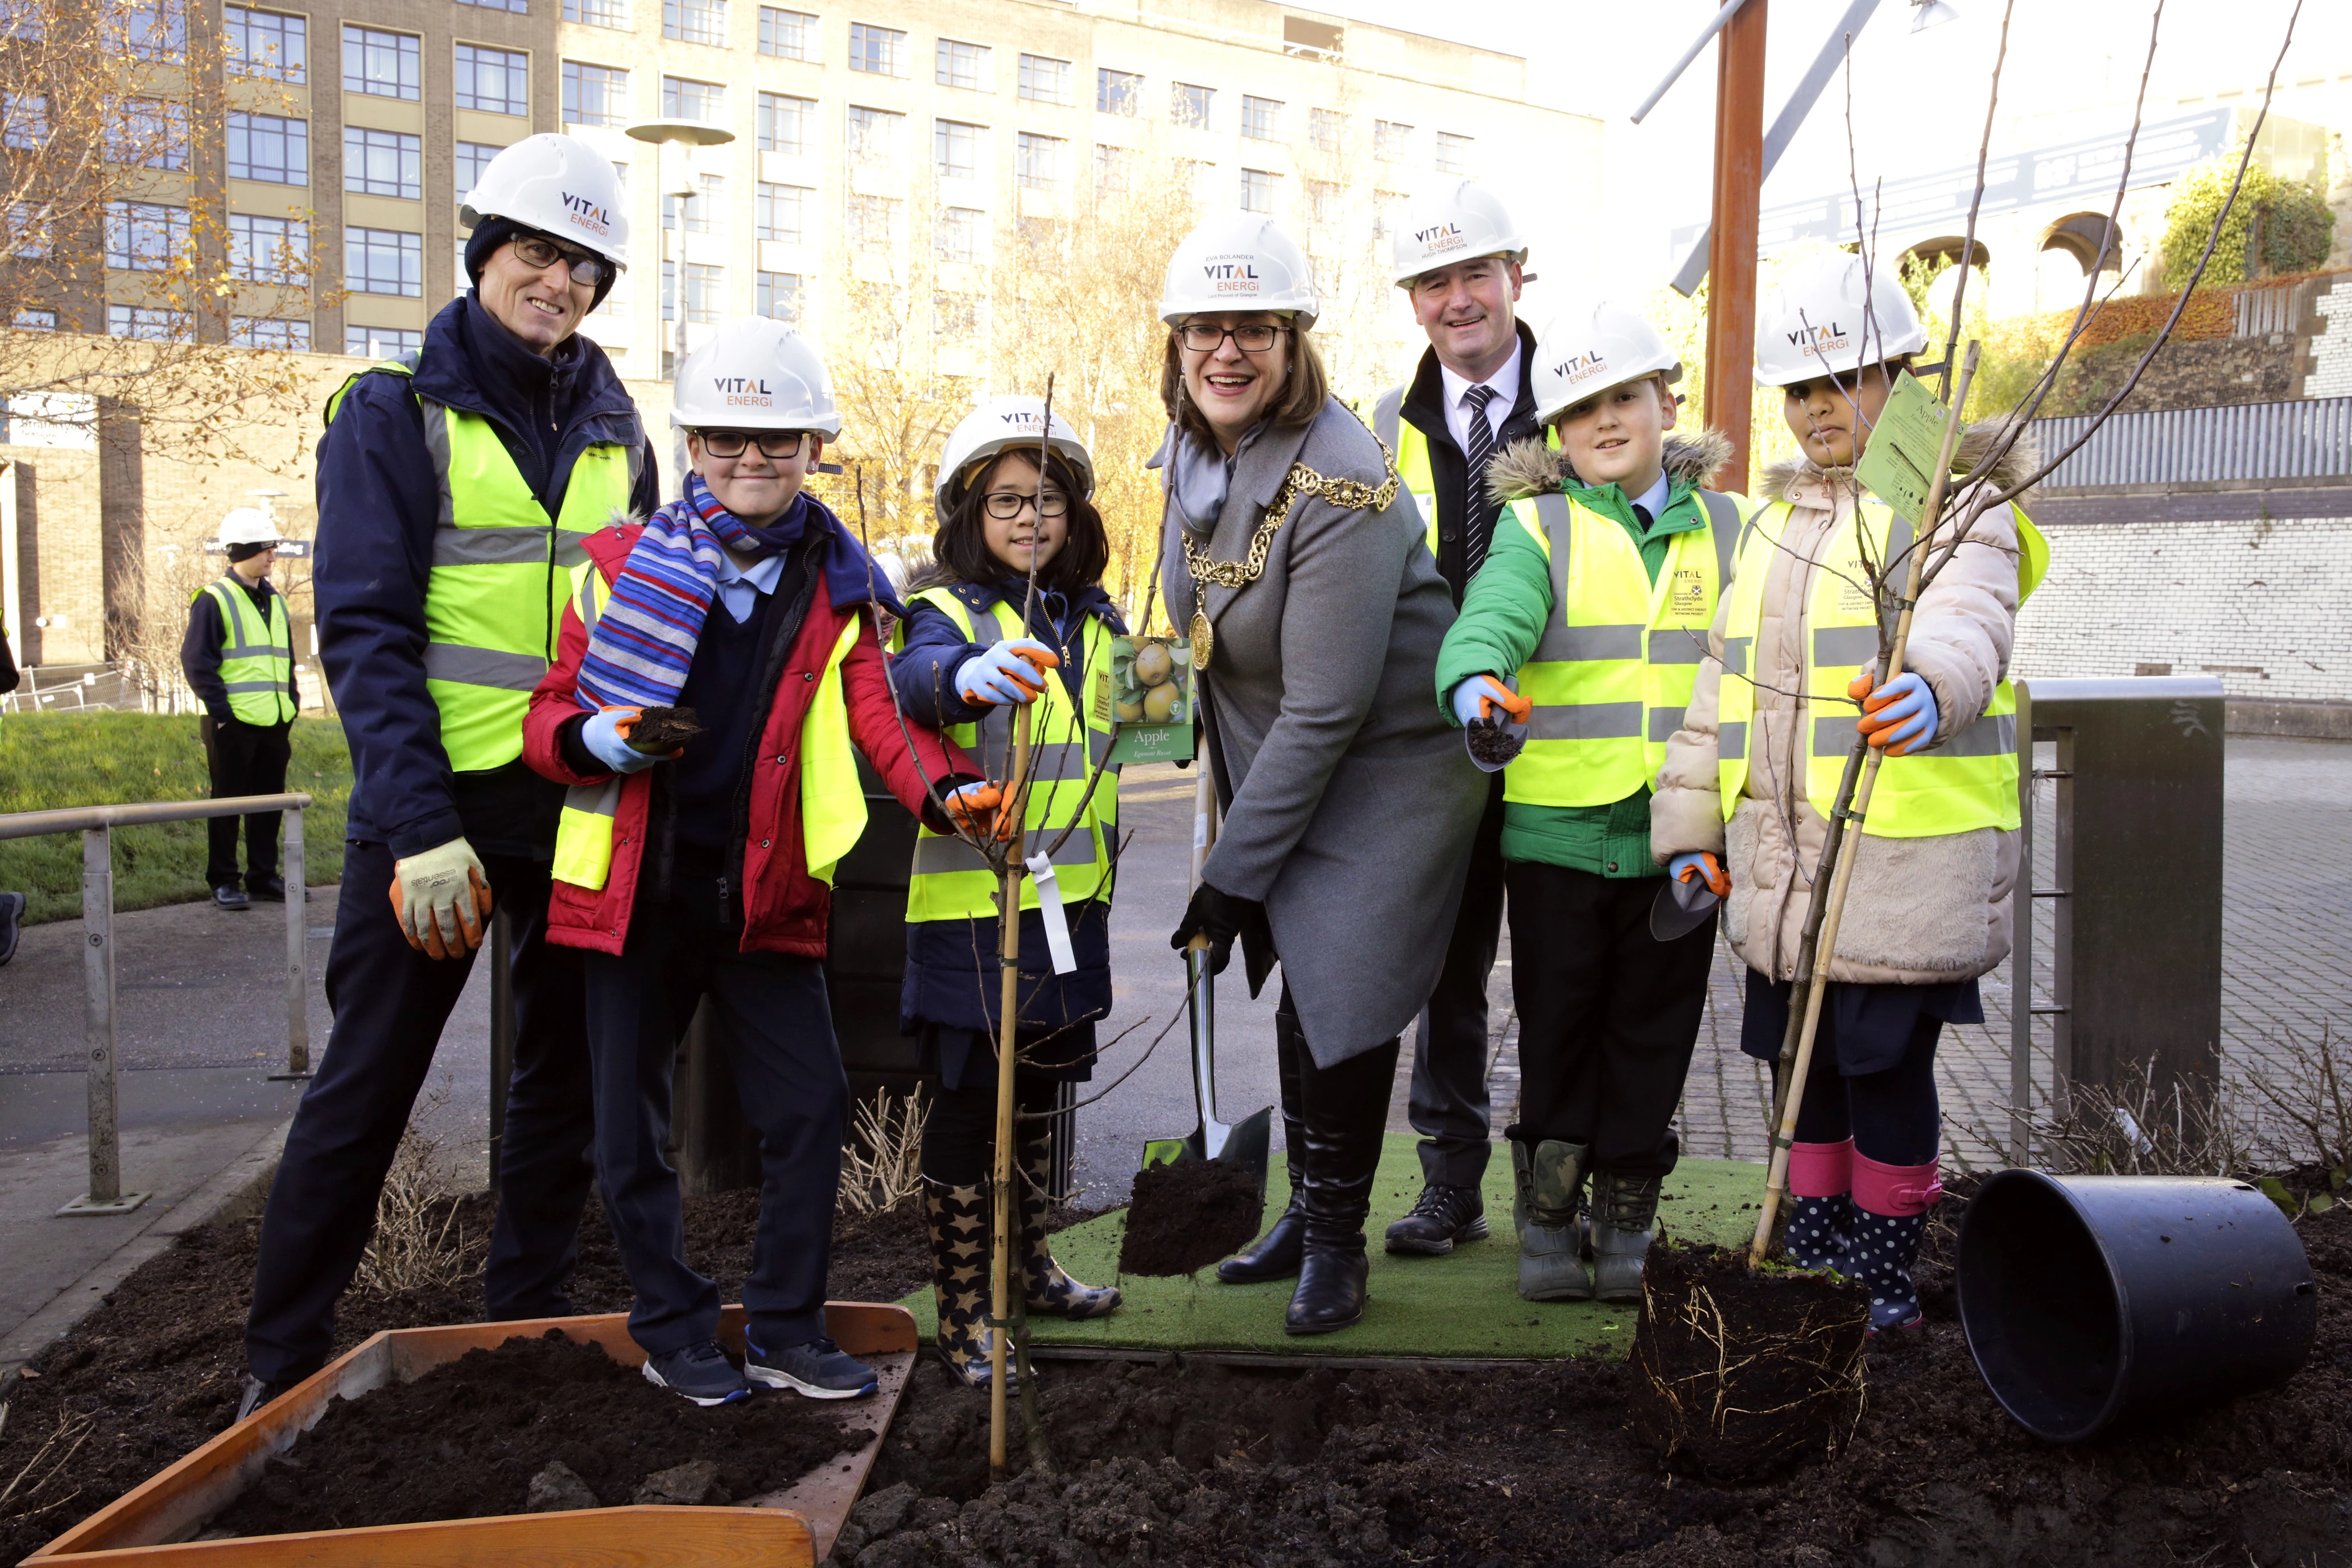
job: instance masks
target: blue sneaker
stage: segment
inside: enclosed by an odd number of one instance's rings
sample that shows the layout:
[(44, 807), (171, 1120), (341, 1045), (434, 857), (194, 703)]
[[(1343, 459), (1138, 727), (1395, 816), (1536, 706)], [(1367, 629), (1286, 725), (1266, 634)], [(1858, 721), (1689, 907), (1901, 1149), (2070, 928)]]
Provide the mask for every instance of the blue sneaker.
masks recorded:
[(707, 1340), (674, 1352), (650, 1356), (643, 1365), (643, 1374), (648, 1382), (676, 1393), (701, 1406), (713, 1406), (750, 1397), (751, 1387), (715, 1342)]
[(821, 1337), (771, 1352), (761, 1348), (747, 1334), (744, 1374), (752, 1381), (769, 1387), (792, 1389), (806, 1396), (822, 1399), (849, 1399), (872, 1394), (879, 1385), (873, 1370), (843, 1352), (832, 1339)]

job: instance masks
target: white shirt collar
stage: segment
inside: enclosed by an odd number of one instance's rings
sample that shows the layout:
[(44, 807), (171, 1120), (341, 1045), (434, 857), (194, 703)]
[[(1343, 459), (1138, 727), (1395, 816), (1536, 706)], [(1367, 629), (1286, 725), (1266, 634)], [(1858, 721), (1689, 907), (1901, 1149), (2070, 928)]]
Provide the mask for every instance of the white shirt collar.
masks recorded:
[(772, 592), (783, 564), (784, 553), (779, 551), (766, 555), (747, 568), (739, 565), (732, 553), (723, 549), (719, 552), (717, 581), (722, 584), (747, 583), (758, 593)]
[(1660, 478), (1654, 486), (1641, 496), (1633, 499), (1633, 503), (1644, 509), (1654, 521), (1661, 516), (1667, 503), (1671, 489), (1671, 478), (1662, 471)]
[(1519, 387), (1524, 344), (1515, 331), (1509, 357), (1496, 373), (1482, 383), (1475, 384), (1460, 376), (1441, 363), (1442, 382), (1446, 409), (1460, 409), (1464, 395), (1473, 384), (1491, 385), (1497, 391), (1501, 415), (1506, 417), (1516, 402)]

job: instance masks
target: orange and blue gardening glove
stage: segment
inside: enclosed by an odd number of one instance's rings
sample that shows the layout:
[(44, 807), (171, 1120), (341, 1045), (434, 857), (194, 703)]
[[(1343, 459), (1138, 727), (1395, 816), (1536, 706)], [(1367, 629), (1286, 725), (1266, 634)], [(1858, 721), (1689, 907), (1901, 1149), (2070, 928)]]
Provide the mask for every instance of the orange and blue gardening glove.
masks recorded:
[(1730, 879), (1715, 854), (1702, 851), (1679, 853), (1670, 858), (1667, 866), (1669, 875), (1676, 881), (1687, 882), (1696, 878), (1718, 898), (1727, 897), (1731, 889)]
[(1939, 713), (1932, 688), (1917, 672), (1906, 671), (1873, 690), (1868, 673), (1856, 678), (1848, 689), (1851, 696), (1861, 702), (1864, 710), (1857, 726), (1871, 745), (1885, 748), (1886, 756), (1901, 756), (1931, 743), (1939, 728)]
[(962, 662), (953, 679), (960, 699), (971, 705), (1023, 704), (1035, 700), (1042, 692), (1046, 670), (1059, 668), (1061, 657), (1052, 648), (1034, 638), (1003, 639)]
[(1507, 721), (1517, 723), (1527, 723), (1533, 709), (1531, 700), (1515, 691), (1491, 675), (1480, 675), (1467, 678), (1454, 686), (1449, 701), (1457, 721), (1465, 726), (1474, 721), (1492, 723)]

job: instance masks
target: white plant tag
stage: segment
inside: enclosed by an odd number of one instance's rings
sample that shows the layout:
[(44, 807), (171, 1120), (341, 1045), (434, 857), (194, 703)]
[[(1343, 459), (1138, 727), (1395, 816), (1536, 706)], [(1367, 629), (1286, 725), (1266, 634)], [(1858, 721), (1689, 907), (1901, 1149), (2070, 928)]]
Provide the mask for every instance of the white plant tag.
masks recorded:
[(1055, 868), (1043, 851), (1027, 858), (1025, 863), (1037, 891), (1041, 914), (1055, 973), (1061, 975), (1075, 973), (1076, 966)]

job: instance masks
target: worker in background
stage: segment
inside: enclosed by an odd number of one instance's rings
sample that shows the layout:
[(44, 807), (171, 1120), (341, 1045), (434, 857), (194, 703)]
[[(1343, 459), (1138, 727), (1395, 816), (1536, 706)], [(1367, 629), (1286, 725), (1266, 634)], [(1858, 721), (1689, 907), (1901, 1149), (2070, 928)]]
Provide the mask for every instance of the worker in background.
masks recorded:
[[(299, 708), (289, 606), (268, 580), (279, 535), (266, 514), (255, 507), (230, 510), (221, 526), (220, 540), (229, 563), (228, 572), (194, 595), (180, 658), (184, 677), (206, 711), (199, 725), (210, 773), (212, 799), (283, 793), (290, 752), (290, 728)], [(246, 910), (252, 897), (282, 902), (287, 886), (278, 874), (279, 812), (209, 818), (206, 877), (216, 908)], [(246, 871), (240, 883), (236, 852), (240, 820), (246, 836)]]
[[(1391, 389), (1375, 405), (1373, 429), (1394, 453), (1400, 476), (1420, 508), (1429, 548), (1458, 608), (1491, 552), (1499, 508), (1483, 481), (1493, 454), (1539, 433), (1528, 370), (1536, 335), (1516, 318), (1528, 250), (1517, 227), (1494, 194), (1466, 179), (1437, 199), (1416, 205), (1397, 220), (1392, 238), (1392, 270), (1430, 343), (1409, 384)], [(1490, 1142), (1488, 979), (1495, 962), (1505, 902), (1503, 781), (1496, 778), (1473, 845), (1463, 897), (1438, 982), (1418, 1022), (1409, 1098), (1409, 1118), (1418, 1134), (1424, 1185), (1412, 1209), (1386, 1230), (1391, 1253), (1442, 1254), (1488, 1233), (1481, 1192)]]
[[(1766, 471), (1763, 507), (1744, 526), (1733, 585), (1717, 608), (1685, 720), (1670, 740), (1650, 812), (1653, 855), (1675, 869), (1723, 854), (1731, 884), (1724, 925), (1748, 972), (1740, 1047), (1764, 1061), (1778, 1058), (1790, 1009), (1805, 1005), (1792, 984), (1827, 826), (1857, 726), (1886, 757), (1877, 775), (1844, 908), (1790, 1156), (1788, 1253), (1801, 1267), (1834, 1268), (1867, 1286), (1873, 1334), (1921, 1321), (1911, 1268), (1941, 1182), (1935, 1054), (1942, 1026), (1984, 1022), (1979, 979), (2009, 953), (2019, 865), (2018, 740), (2007, 669), (2018, 609), (2048, 564), (2043, 537), (2013, 505), (1984, 510), (1917, 600), (1901, 670), (1889, 678), (1878, 667), (1883, 626), (1904, 591), (1914, 526), (1857, 485), (1854, 468), (1900, 373), (1929, 340), (1898, 277), (1834, 251), (1794, 270), (1758, 313), (1757, 381), (1784, 389), (1784, 417), (1802, 453)], [(1979, 468), (2000, 431), (1990, 423), (1965, 429), (1952, 458), (1956, 475)], [(2037, 463), (2030, 439), (2014, 445), (1982, 482), (2010, 488)], [(1929, 541), (1932, 567), (1971, 504), (1963, 489)]]
[(542, 133), (510, 145), (490, 162), (461, 210), (471, 289), (433, 318), (419, 355), (353, 375), (329, 402), (319, 455), (315, 593), (322, 658), (350, 744), (354, 772), (339, 910), (324, 982), (335, 1027), (322, 1063), (298, 1110), (265, 1213), (248, 1330), (246, 1414), (319, 1368), (331, 1345), (334, 1305), (368, 1243), (382, 1182), (494, 906), (507, 911), (512, 931), (515, 1059), (499, 1161), (501, 1189), (486, 1268), (486, 1310), (496, 1320), (561, 1315), (592, 1171), (586, 1160), (593, 1119), (579, 958), (545, 942), (549, 871), (562, 791), (522, 761), (524, 710), (551, 658), (585, 536), (659, 500), (655, 463), (636, 411), (603, 352), (576, 331), (627, 260), (625, 194), (610, 163), (583, 142)]
[[(1574, 306), (1543, 334), (1531, 379), (1552, 443), (1530, 437), (1496, 457), (1489, 479), (1509, 499), (1486, 570), (1474, 584), (1437, 664), (1437, 696), (1458, 725), (1507, 719), (1528, 724), (1526, 747), (1502, 772), (1506, 806), (1501, 845), (1508, 882), (1521, 1079), (1518, 1116), (1509, 1129), (1524, 1299), (1637, 1301), (1662, 1183), (1679, 1157), (1672, 1123), (1703, 1015), (1715, 926), (1712, 915), (1673, 942), (1654, 939), (1650, 913), (1662, 879), (1650, 854), (1650, 784), (1685, 708), (1734, 550), (1743, 500), (1703, 489), (1730, 450), (1715, 431), (1677, 432), (1679, 357), (1648, 321), (1607, 300)], [(1590, 1225), (1580, 1217), (1590, 1178)]]
[[(28, 902), (25, 894), (15, 891), (0, 891), (0, 965), (5, 965), (14, 956), (18, 943), (22, 919)], [(0, 694), (15, 691), (21, 679), (8, 639), (4, 608), (0, 608)]]

